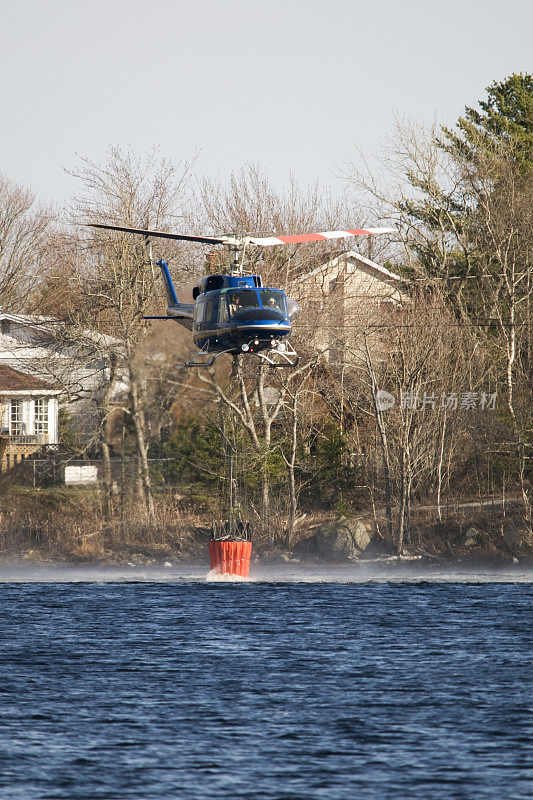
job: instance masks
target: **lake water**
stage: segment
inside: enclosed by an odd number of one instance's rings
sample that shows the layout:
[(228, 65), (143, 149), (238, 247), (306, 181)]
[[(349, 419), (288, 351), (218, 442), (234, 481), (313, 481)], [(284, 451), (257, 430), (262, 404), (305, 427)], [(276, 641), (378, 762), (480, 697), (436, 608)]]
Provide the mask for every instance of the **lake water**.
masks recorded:
[(507, 574), (381, 574), (372, 579), (354, 571), (302, 574), (289, 570), (249, 582), (205, 582), (196, 569), (180, 576), (179, 571), (42, 571), (31, 569), (1, 571), (0, 736), (0, 797), (5, 800), (224, 798), (307, 800), (484, 798), (512, 800), (532, 796), (527, 774), (531, 723), (527, 710), (532, 677), (529, 666), (532, 587), (527, 574), (512, 570)]

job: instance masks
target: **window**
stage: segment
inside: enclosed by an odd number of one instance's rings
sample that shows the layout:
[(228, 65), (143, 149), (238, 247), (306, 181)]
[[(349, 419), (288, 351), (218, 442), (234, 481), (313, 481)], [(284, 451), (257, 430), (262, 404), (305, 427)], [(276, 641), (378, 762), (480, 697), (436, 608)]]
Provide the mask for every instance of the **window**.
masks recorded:
[(232, 316), (246, 310), (259, 307), (259, 301), (257, 291), (253, 289), (244, 289), (242, 290), (233, 291), (228, 293), (230, 307), (230, 311)]
[(280, 312), (285, 316), (287, 312), (286, 309), (286, 300), (284, 292), (279, 290), (265, 289), (261, 289), (260, 292), (263, 308), (270, 309)]
[(34, 408), (35, 416), (34, 431), (36, 435), (48, 435), (48, 400), (45, 398), (39, 398), (34, 401)]
[(287, 298), (287, 309), (289, 318), (292, 324), (299, 316), (301, 310), (299, 304), (295, 300), (291, 298)]
[[(207, 292), (223, 288), (224, 282), (224, 277), (216, 275), (218, 276), (212, 276), (208, 278), (206, 282), (204, 291)], [(215, 255), (219, 255), (218, 253)]]
[(211, 298), (210, 297), (206, 305), (205, 316), (204, 318), (206, 323), (209, 323), (211, 320), (213, 308), (213, 299)]
[(15, 436), (19, 436), (23, 434), (23, 400), (11, 400), (10, 409), (10, 435)]
[(218, 318), (219, 323), (224, 323), (228, 322), (229, 318), (228, 313), (227, 298), (225, 294), (221, 294), (219, 299), (219, 303)]
[(204, 318), (204, 313), (206, 300), (205, 297), (202, 297), (196, 301), (194, 311), (194, 324), (201, 324)]

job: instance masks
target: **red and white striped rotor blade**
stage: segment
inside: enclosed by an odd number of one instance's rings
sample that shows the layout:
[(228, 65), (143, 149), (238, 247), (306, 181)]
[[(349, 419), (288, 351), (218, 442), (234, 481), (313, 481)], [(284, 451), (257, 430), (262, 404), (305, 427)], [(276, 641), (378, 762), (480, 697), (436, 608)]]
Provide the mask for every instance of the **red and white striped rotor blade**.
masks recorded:
[(365, 229), (359, 229), (340, 231), (330, 231), (296, 235), (273, 237), (251, 237), (248, 241), (254, 245), (263, 246), (270, 246), (286, 244), (293, 244), (335, 239), (370, 234), (375, 234), (394, 233), (396, 229), (390, 228), (367, 228)]

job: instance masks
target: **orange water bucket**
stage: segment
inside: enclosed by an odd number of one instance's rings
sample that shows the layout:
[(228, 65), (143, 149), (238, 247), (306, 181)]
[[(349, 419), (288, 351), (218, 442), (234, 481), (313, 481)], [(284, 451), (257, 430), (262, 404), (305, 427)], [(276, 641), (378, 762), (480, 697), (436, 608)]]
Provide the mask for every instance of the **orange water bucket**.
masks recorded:
[(210, 564), (211, 570), (222, 574), (235, 575), (247, 578), (249, 574), (252, 542), (248, 541), (223, 541), (215, 540), (209, 542)]

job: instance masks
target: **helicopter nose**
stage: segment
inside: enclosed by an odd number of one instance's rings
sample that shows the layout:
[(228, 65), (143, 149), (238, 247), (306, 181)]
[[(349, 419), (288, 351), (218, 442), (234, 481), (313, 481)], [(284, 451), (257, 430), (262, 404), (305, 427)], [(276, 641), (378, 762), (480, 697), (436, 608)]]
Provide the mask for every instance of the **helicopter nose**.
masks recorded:
[(279, 311), (272, 309), (249, 309), (251, 310), (240, 312), (237, 316), (239, 321), (251, 322), (258, 321), (267, 321), (280, 322), (285, 320), (284, 315)]

